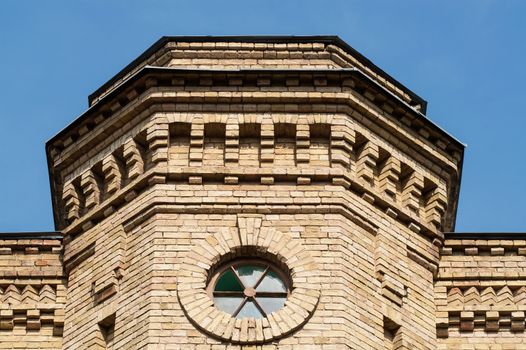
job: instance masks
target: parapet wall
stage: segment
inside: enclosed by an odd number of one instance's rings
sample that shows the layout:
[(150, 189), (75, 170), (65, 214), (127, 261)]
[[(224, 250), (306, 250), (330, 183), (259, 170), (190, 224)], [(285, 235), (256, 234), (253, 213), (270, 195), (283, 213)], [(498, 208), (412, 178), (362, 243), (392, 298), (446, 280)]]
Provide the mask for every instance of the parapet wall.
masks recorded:
[[(62, 245), (59, 233), (43, 234), (20, 234), (3, 234), (0, 238), (0, 349), (11, 349), (15, 348), (30, 349), (62, 349), (62, 333), (64, 322), (64, 307), (66, 303), (66, 287), (62, 264)], [(16, 236), (26, 236), (21, 239)]]
[(476, 349), (521, 349), (526, 347), (525, 323), (526, 301), (526, 237), (522, 235), (511, 235), (498, 239), (499, 234), (494, 234), (495, 238), (490, 238), (491, 235), (471, 235), (470, 239), (462, 239), (463, 234), (448, 234), (441, 255), (440, 267), (435, 286), (435, 291), (437, 310), (437, 334), (441, 349)]
[(381, 86), (412, 106), (425, 114), (427, 103), (378, 67), (338, 37), (331, 36), (279, 37), (164, 37), (154, 44), (133, 62), (95, 92), (89, 96), (90, 105), (95, 104), (106, 95), (129, 78), (146, 66), (165, 67), (174, 67), (188, 69), (220, 69), (224, 70), (253, 69), (279, 70), (288, 69), (320, 69), (357, 68)]

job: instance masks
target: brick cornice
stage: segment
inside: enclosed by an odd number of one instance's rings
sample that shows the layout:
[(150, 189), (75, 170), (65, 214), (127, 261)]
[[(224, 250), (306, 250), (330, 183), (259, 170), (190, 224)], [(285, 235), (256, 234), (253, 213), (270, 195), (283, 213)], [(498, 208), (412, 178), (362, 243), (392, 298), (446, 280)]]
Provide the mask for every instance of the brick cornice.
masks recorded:
[[(372, 97), (366, 98), (355, 91), (356, 84), (352, 75), (357, 71), (315, 71), (301, 72), (312, 79), (318, 79), (315, 74), (326, 74), (337, 78), (339, 92), (323, 88), (319, 91), (290, 91), (285, 83), (282, 91), (265, 92), (237, 91), (236, 84), (230, 87), (233, 91), (208, 91), (209, 87), (210, 71), (207, 79), (200, 76), (206, 73), (201, 70), (182, 70), (151, 68), (151, 73), (169, 74), (171, 87), (178, 80), (173, 74), (194, 77), (189, 80), (208, 86), (207, 91), (187, 89), (183, 78), (183, 85), (178, 88), (158, 86), (163, 80), (160, 76), (145, 78), (145, 84), (150, 80), (151, 87), (140, 95), (127, 93), (128, 96), (134, 95), (133, 100), (124, 106), (119, 103), (111, 105), (110, 114), (106, 115), (107, 110), (96, 111), (99, 106), (92, 111), (93, 122), (80, 127), (82, 135), (70, 136), (64, 141), (58, 136), (48, 143), (48, 160), (50, 164), (52, 191), (54, 197), (57, 191), (54, 187), (60, 178), (55, 177), (64, 167), (73, 162), (88, 149), (93, 153), (101, 138), (113, 133), (141, 113), (151, 115), (156, 112), (185, 111), (203, 112), (203, 106), (216, 106), (211, 109), (223, 113), (243, 112), (246, 106), (255, 106), (254, 112), (258, 112), (257, 106), (263, 106), (267, 109), (260, 112), (275, 113), (283, 112), (305, 114), (335, 112), (347, 114), (351, 119), (356, 118), (372, 131), (381, 135), (395, 135), (398, 140), (397, 146), (406, 150), (411, 149), (412, 156), (436, 172), (448, 172), (449, 181), (449, 204), (446, 220), (446, 228), (451, 228), (454, 223), (462, 158), (462, 148), (449, 148), (448, 144), (435, 139), (439, 147), (421, 139), (438, 135), (420, 130), (417, 134), (404, 123), (410, 113), (418, 113), (409, 107), (400, 121), (385, 110), (386, 106), (385, 102), (380, 106), (376, 105)], [(212, 75), (218, 75), (229, 81), (240, 79), (239, 74), (254, 79), (257, 85), (259, 75), (277, 74), (277, 71), (214, 71)], [(279, 81), (287, 81), (287, 74), (293, 74), (297, 79), (299, 71), (284, 70)], [(228, 73), (238, 77), (228, 78)], [(345, 83), (345, 79), (351, 79), (349, 84)], [(55, 207), (58, 200), (54, 198)], [(118, 114), (110, 119), (113, 113)]]
[[(105, 120), (122, 110), (129, 110), (128, 104), (132, 103), (137, 97), (141, 104), (149, 100), (147, 96), (137, 96), (152, 87), (175, 87), (174, 92), (179, 92), (179, 101), (170, 101), (185, 103), (258, 103), (258, 99), (270, 103), (296, 103), (300, 104), (321, 103), (346, 103), (352, 96), (344, 93), (350, 91), (362, 91), (356, 98), (351, 98), (353, 105), (359, 107), (366, 115), (372, 113), (372, 119), (398, 134), (395, 130), (405, 129), (409, 131), (409, 136), (403, 141), (411, 144), (417, 139), (425, 139), (437, 144), (436, 151), (452, 156), (452, 152), (462, 153), (465, 146), (449, 135), (419, 112), (377, 84), (357, 68), (343, 69), (293, 69), (250, 69), (228, 70), (186, 69), (147, 66), (143, 68), (94, 106), (81, 115), (71, 124), (46, 143), (46, 147), (49, 153), (55, 147), (63, 149), (73, 142), (77, 143), (86, 134), (82, 129), (92, 129)], [(287, 78), (296, 80), (290, 95), (277, 96), (270, 91), (262, 91), (258, 97), (253, 88), (259, 86), (262, 78), (266, 82), (270, 79), (269, 86), (283, 87), (287, 92)], [(232, 87), (232, 94), (214, 91), (214, 87)], [(345, 88), (341, 96), (325, 87)], [(302, 87), (320, 87), (314, 94), (308, 94), (309, 90), (303, 90)], [(201, 87), (193, 93), (184, 94), (184, 91), (191, 91), (193, 87)], [(398, 122), (391, 126), (386, 121), (392, 119)], [(245, 94), (242, 93), (243, 87), (249, 87)], [(133, 110), (144, 110), (135, 105)], [(234, 82), (240, 79), (239, 83)]]

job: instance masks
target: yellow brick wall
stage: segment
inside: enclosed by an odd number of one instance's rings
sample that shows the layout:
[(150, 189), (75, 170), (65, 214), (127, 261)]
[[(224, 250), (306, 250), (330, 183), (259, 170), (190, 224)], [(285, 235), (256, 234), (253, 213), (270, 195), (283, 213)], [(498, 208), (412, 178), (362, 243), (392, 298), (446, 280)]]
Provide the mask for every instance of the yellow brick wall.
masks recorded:
[(66, 303), (66, 282), (64, 278), (61, 259), (62, 245), (59, 239), (8, 239), (0, 241), (0, 349), (62, 349), (62, 335), (64, 320), (64, 307)]
[[(64, 233), (63, 267), (67, 282), (63, 345), (65, 349), (410, 349), (519, 349), (523, 342), (526, 287), (522, 285), (525, 248), (520, 241), (507, 242), (444, 240), (444, 230), (454, 226), (463, 149), (457, 142), (422, 118), (409, 96), (335, 45), (314, 44), (171, 43), (130, 72), (135, 75), (105, 100), (106, 90), (76, 126), (55, 138), (49, 145), (57, 223)], [(232, 256), (272, 258), (291, 275), (292, 289), (284, 308), (262, 320), (237, 320), (217, 310), (205, 290), (210, 273)], [(161, 67), (207, 69), (266, 69), (255, 72), (190, 72), (171, 69), (139, 70), (147, 64)], [(356, 70), (340, 71), (339, 67), (358, 68), (374, 80), (370, 81)], [(300, 73), (285, 70), (307, 67), (318, 71)]]
[[(95, 155), (88, 162), (74, 162), (63, 168), (65, 187), (63, 198), (67, 215), (65, 262), (69, 274), (64, 343), (65, 348), (193, 348), (241, 348), (235, 335), (243, 332), (243, 324), (235, 324), (230, 340), (221, 340), (192, 318), (191, 309), (185, 313), (179, 292), (178, 271), (188, 252), (202, 245), (209, 235), (221, 235), (236, 229), (236, 216), (242, 214), (262, 214), (263, 227), (271, 227), (306, 249), (319, 267), (312, 270), (320, 289), (319, 300), (301, 325), (272, 331), (273, 341), (260, 341), (267, 348), (296, 348), (301, 345), (323, 349), (351, 347), (369, 349), (436, 348), (436, 333), (433, 281), (439, 257), (435, 241), (439, 240), (442, 209), (434, 204), (446, 205), (447, 173), (437, 171), (420, 155), (398, 151), (399, 141), (379, 136), (352, 112), (303, 114), (277, 112), (264, 115), (252, 112), (226, 114), (218, 113), (173, 112), (134, 115), (118, 140), (94, 147)], [(250, 148), (239, 139), (239, 124), (257, 124), (260, 136), (250, 140)], [(102, 326), (115, 315), (115, 330), (108, 341)], [(102, 175), (98, 169), (98, 161), (103, 163)], [(183, 133), (176, 130), (187, 122)], [(107, 193), (106, 188), (116, 188), (115, 192)], [(446, 159), (439, 151), (436, 159)], [(385, 336), (386, 326), (392, 334)]]
[[(300, 241), (314, 258), (320, 268), (319, 283), (323, 286), (319, 302), (312, 316), (304, 326), (292, 336), (284, 337), (268, 348), (284, 349), (302, 344), (318, 344), (317, 348), (340, 348), (350, 343), (363, 348), (383, 349), (383, 316), (389, 317), (401, 326), (401, 342), (424, 349), (435, 349), (434, 322), (433, 275), (408, 257), (407, 241), (419, 251), (426, 241), (385, 214), (379, 214), (372, 205), (351, 194), (343, 186), (316, 184), (301, 186), (289, 184), (262, 185), (258, 184), (200, 185), (178, 183), (159, 185), (142, 193), (123, 208), (70, 242), (69, 247), (76, 251), (84, 249), (75, 243), (79, 239), (84, 246), (95, 243), (94, 253), (72, 268), (69, 279), (68, 298), (64, 343), (66, 348), (77, 346), (93, 347), (98, 336), (97, 323), (109, 313), (116, 313), (115, 346), (134, 348), (149, 346), (153, 348), (169, 348), (188, 342), (187, 349), (198, 344), (210, 344), (209, 348), (220, 348), (220, 342), (196, 329), (183, 313), (177, 298), (177, 273), (185, 253), (212, 234), (222, 234), (236, 229), (236, 212), (273, 211), (270, 203), (291, 201), (300, 193), (299, 207), (288, 214), (263, 214), (263, 224)], [(349, 211), (342, 209), (328, 214), (323, 207), (307, 209), (310, 213), (302, 214), (303, 198), (338, 198), (352, 210), (364, 213), (370, 220), (368, 231), (348, 219)], [(113, 273), (117, 265), (123, 267), (121, 279), (115, 279), (117, 292), (99, 304), (93, 305), (95, 285)], [(199, 209), (200, 213), (183, 213), (190, 203), (219, 203), (230, 202), (221, 211), (215, 211), (212, 205)], [(155, 204), (160, 212), (142, 221), (141, 214)], [(392, 282), (401, 285), (402, 294), (397, 296), (390, 292)], [(122, 241), (126, 241), (123, 259), (117, 259)], [(117, 221), (126, 221), (126, 231)]]
[(526, 285), (524, 278), (526, 271), (526, 240), (494, 239), (461, 239), (453, 234), (448, 237), (443, 248), (439, 272), (435, 285), (435, 292), (437, 308), (437, 318), (440, 349), (521, 349), (526, 347), (525, 326), (526, 296)]

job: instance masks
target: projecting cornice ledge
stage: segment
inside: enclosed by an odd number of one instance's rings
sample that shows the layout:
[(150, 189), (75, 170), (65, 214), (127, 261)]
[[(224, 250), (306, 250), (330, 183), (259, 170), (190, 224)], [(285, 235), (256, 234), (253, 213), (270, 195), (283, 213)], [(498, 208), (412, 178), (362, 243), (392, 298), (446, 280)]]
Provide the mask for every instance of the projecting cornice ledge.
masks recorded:
[(55, 153), (66, 147), (80, 138), (103, 121), (110, 118), (150, 87), (157, 86), (169, 86), (208, 87), (213, 93), (213, 86), (231, 86), (238, 90), (243, 87), (256, 87), (283, 86), (296, 93), (297, 98), (302, 98), (300, 86), (315, 86), (315, 92), (334, 92), (334, 87), (347, 87), (355, 90), (363, 97), (363, 101), (378, 107), (385, 115), (399, 121), (401, 126), (416, 133), (415, 137), (426, 140), (451, 157), (456, 153), (455, 157), (460, 159), (465, 146), (434, 123), (425, 116), (379, 84), (357, 68), (327, 69), (251, 69), (229, 70), (188, 69), (146, 66), (140, 70), (90, 108), (64, 129), (46, 143), (47, 153)]
[[(62, 195), (68, 207), (77, 206), (74, 192), (82, 188), (88, 201), (88, 209), (94, 205), (92, 192), (96, 189), (94, 174), (85, 173), (77, 182), (67, 185), (63, 191), (52, 187), (66, 180), (62, 171), (77, 162), (83, 154), (100, 152), (100, 141), (109, 137), (117, 138), (122, 127), (142, 112), (152, 115), (157, 112), (186, 112), (200, 113), (213, 112), (215, 108), (223, 113), (284, 113), (304, 115), (311, 113), (334, 113), (347, 114), (350, 119), (357, 118), (372, 132), (396, 143), (396, 147), (413, 154), (415, 159), (447, 179), (449, 185), (447, 198), (448, 208), (444, 228), (453, 229), (463, 154), (463, 145), (428, 120), (423, 115), (371, 80), (357, 69), (295, 70), (256, 69), (238, 70), (204, 70), (145, 67), (97, 103), (73, 123), (47, 143), (47, 150), (53, 196)], [(147, 135), (145, 140), (130, 140), (124, 146), (122, 157), (128, 168), (130, 180), (134, 178), (137, 167), (143, 167), (139, 147), (153, 148), (166, 147), (166, 129), (162, 135), (152, 129), (151, 135)], [(111, 180), (117, 169), (114, 160), (108, 159), (97, 172)], [(335, 133), (331, 139), (336, 143), (354, 143)], [(57, 216), (57, 206), (61, 199), (54, 198), (54, 211)], [(154, 162), (167, 159), (165, 154)], [(260, 112), (259, 105), (267, 109)], [(70, 211), (73, 218), (79, 215)], [(158, 140), (160, 134), (164, 139)]]

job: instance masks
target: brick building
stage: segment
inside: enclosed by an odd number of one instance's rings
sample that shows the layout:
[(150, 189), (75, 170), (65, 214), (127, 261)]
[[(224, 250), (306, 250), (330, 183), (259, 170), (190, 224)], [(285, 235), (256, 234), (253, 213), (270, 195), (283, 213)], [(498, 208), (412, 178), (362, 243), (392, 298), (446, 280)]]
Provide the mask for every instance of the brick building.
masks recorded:
[(525, 333), (526, 287), (526, 236), (454, 233), (464, 148), (462, 144), (426, 118), (426, 102), (337, 37), (163, 37), (89, 97), (89, 109), (46, 144), (56, 232), (2, 234), (0, 238), (0, 349), (9, 349), (455, 349), (526, 349)]

